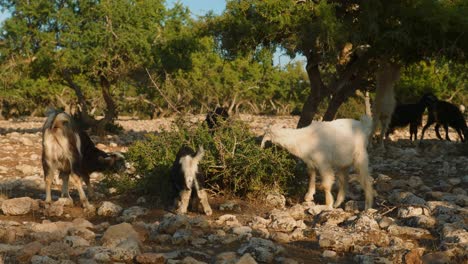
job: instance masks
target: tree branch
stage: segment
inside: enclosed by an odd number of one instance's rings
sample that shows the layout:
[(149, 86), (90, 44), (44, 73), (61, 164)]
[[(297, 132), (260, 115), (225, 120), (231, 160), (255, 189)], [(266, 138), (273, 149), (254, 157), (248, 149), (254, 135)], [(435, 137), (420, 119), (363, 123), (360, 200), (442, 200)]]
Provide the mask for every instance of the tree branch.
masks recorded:
[(153, 85), (158, 91), (163, 98), (168, 104), (175, 112), (180, 113), (177, 109), (171, 102), (164, 94), (159, 87), (152, 77), (147, 68), (145, 68), (146, 71)]

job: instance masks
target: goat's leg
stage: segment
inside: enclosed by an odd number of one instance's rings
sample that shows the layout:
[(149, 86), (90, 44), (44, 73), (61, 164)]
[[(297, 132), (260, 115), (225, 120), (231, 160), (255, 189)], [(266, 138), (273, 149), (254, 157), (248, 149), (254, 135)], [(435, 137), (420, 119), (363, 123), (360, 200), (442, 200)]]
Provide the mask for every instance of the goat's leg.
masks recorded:
[[(194, 180), (194, 186), (196, 191), (196, 195), (198, 199), (200, 204), (202, 207), (203, 211), (206, 215), (210, 215), (212, 214), (212, 210), (208, 200), (208, 196), (205, 190), (205, 189), (200, 188), (200, 186), (197, 177), (195, 177)], [(201, 148), (202, 154), (200, 155), (203, 155), (203, 148)]]
[(204, 189), (197, 191), (197, 195), (200, 201), (200, 203), (202, 207), (205, 214), (209, 216), (210, 215), (212, 214), (212, 210), (208, 201), (208, 196), (205, 189)]
[(91, 184), (90, 179), (90, 175), (88, 174), (84, 174), (82, 177), (87, 187), (88, 192), (88, 196), (91, 200), (95, 198), (95, 195), (94, 190)]
[(51, 195), (51, 187), (54, 176), (54, 174), (52, 170), (46, 165), (43, 166), (44, 174), (45, 185), (46, 197), (45, 202), (49, 204), (52, 200)]
[(344, 168), (337, 171), (337, 175), (339, 191), (338, 190), (337, 198), (334, 204), (335, 209), (336, 208), (340, 206), (343, 201), (344, 201), (347, 190), (347, 182), (348, 168)]
[(449, 132), (448, 125), (446, 124), (444, 124), (444, 127), (446, 135), (446, 140), (451, 141), (451, 139), (449, 137)]
[(61, 197), (63, 198), (67, 198), (71, 200), (72, 199), (69, 193), (69, 183), (70, 173), (68, 172), (61, 172), (60, 171), (59, 176), (62, 181), (62, 188)]
[(417, 136), (418, 128), (417, 124), (413, 123), (410, 123), (410, 141), (413, 141), (413, 134), (414, 136), (414, 140), (417, 140)]
[(372, 127), (370, 135), (369, 133), (368, 144), (370, 146), (372, 146), (373, 140), (372, 142), (373, 138), (373, 137), (377, 127), (378, 122), (379, 123), (378, 119), (374, 116), (372, 122)]
[(180, 191), (177, 203), (176, 204), (176, 212), (179, 214), (184, 214), (186, 213), (188, 208), (191, 195), (192, 189), (185, 189), (181, 191)]
[(429, 126), (433, 124), (433, 123), (428, 121), (426, 125), (423, 127), (421, 136), (421, 140), (423, 140), (424, 136), (424, 134), (426, 130)]
[(316, 192), (316, 172), (315, 168), (308, 168), (309, 180), (308, 186), (308, 190), (304, 198), (305, 202), (309, 202), (314, 200), (314, 196)]
[(379, 141), (381, 145), (382, 146), (383, 146), (383, 142), (384, 136), (387, 132), (390, 121), (390, 117), (386, 116), (381, 116), (381, 132), (379, 136)]
[(458, 128), (457, 127), (456, 132), (457, 132), (459, 137), (462, 143), (463, 141), (464, 143), (465, 139), (463, 136), (462, 130)]
[(439, 130), (440, 126), (440, 124), (436, 124), (435, 129), (434, 127), (436, 135), (438, 139), (443, 140), (442, 136), (441, 135)]
[(71, 173), (71, 179), (77, 189), (79, 194), (80, 200), (82, 204), (85, 208), (91, 208), (91, 204), (89, 202), (83, 189), (83, 187), (81, 177), (80, 177), (74, 173)]
[(368, 161), (368, 156), (365, 152), (364, 154), (358, 156), (356, 160), (355, 161), (355, 168), (357, 168), (359, 172), (359, 181), (364, 191), (365, 195), (365, 209), (367, 209), (372, 208), (374, 195), (374, 192), (370, 175), (369, 176)]
[(331, 190), (333, 184), (335, 180), (335, 176), (332, 168), (325, 168), (319, 170), (320, 174), (322, 178), (322, 185), (324, 189), (325, 195), (325, 204), (328, 208), (332, 209), (334, 200)]
[(423, 127), (421, 136), (421, 140), (423, 140), (424, 134), (427, 128), (431, 126), (435, 121), (435, 118), (431, 113), (430, 111), (429, 114), (427, 122), (425, 126)]

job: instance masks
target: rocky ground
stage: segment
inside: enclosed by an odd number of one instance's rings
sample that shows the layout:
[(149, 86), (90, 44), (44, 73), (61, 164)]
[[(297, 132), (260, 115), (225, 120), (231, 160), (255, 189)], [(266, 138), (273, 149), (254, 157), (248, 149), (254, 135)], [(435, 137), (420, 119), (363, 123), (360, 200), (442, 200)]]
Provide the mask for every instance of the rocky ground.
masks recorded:
[[(84, 212), (78, 204), (70, 205), (67, 200), (59, 199), (59, 186), (55, 186), (54, 203), (50, 205), (44, 203), (44, 185), (40, 160), (42, 118), (15, 121), (0, 121), (0, 200), (2, 212), (0, 216), (0, 263), (226, 263), (468, 263), (468, 195), (468, 144), (436, 140), (432, 128), (425, 142), (410, 143), (407, 129), (395, 132), (392, 142), (387, 142), (385, 149), (373, 149), (370, 153), (370, 166), (377, 195), (374, 209), (363, 211), (363, 196), (355, 175), (351, 173), (350, 186), (345, 205), (338, 209), (323, 210), (323, 197), (318, 190), (316, 203), (292, 203), (282, 195), (271, 193), (261, 199), (245, 201), (229, 197), (210, 197), (214, 213), (210, 217), (194, 213), (175, 215), (151, 205), (146, 197), (130, 197), (113, 195), (111, 190), (105, 191), (94, 203), (97, 209), (95, 216)], [(145, 134), (172, 128), (172, 119), (144, 120), (118, 120), (126, 132), (119, 136), (93, 137), (99, 148), (107, 151), (114, 150), (126, 151), (127, 146)], [(261, 134), (262, 128), (273, 122), (292, 127), (298, 122), (296, 117), (271, 117), (241, 115), (241, 119), (249, 123), (255, 133)], [(187, 117), (187, 122), (198, 123), (203, 116)], [(101, 175), (95, 174), (92, 181), (98, 186)], [(458, 139), (457, 135), (451, 132), (451, 139)]]

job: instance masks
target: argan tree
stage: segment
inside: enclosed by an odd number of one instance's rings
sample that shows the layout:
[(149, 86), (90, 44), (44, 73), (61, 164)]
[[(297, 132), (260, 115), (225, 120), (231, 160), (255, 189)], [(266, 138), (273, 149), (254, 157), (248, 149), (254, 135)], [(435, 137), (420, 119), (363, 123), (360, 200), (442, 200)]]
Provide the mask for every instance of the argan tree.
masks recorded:
[[(162, 0), (145, 0), (141, 1), (125, 0), (84, 1), (66, 0), (36, 0), (32, 1), (20, 0), (0, 0), (0, 5), (11, 13), (11, 17), (4, 22), (0, 37), (2, 48), (1, 58), (3, 62), (14, 60), (27, 61), (23, 65), (22, 73), (31, 77), (47, 77), (51, 82), (60, 83), (71, 88), (77, 96), (82, 121), (87, 125), (100, 129), (107, 123), (113, 121), (117, 116), (116, 104), (112, 95), (112, 87), (119, 82), (135, 78), (142, 78), (146, 73), (145, 68), (162, 72), (168, 63), (178, 63), (171, 56), (175, 53), (182, 62), (190, 46), (179, 42), (179, 46), (184, 45), (184, 53), (174, 49), (174, 39), (178, 41), (175, 23), (183, 26), (189, 17), (188, 11), (177, 4), (171, 11), (166, 9)], [(89, 115), (88, 99), (83, 91), (84, 85), (99, 89), (105, 102), (104, 118), (98, 121)]]
[(307, 60), (306, 70), (310, 81), (310, 93), (304, 104), (299, 122), (297, 127), (307, 126), (313, 119), (320, 104), (328, 102), (328, 106), (323, 120), (331, 120), (342, 103), (359, 88), (365, 89), (371, 86), (373, 73), (381, 60), (404, 64), (427, 58), (444, 56), (464, 60), (468, 44), (468, 36), (465, 31), (468, 26), (466, 15), (468, 11), (468, 2), (460, 0), (436, 1), (432, 0), (388, 1), (382, 0), (364, 1), (286, 0), (228, 0), (226, 10), (221, 16), (208, 18), (210, 29), (217, 37), (220, 46), (228, 58), (258, 51), (265, 48), (271, 49), (282, 47), (292, 58), (298, 54), (304, 55)]

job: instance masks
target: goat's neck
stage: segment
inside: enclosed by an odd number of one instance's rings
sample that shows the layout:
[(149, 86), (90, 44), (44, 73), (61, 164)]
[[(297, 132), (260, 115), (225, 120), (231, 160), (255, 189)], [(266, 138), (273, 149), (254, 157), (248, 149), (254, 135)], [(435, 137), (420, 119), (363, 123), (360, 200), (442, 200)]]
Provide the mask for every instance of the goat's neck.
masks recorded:
[(307, 144), (307, 140), (305, 136), (308, 133), (304, 133), (310, 128), (306, 128), (308, 127), (300, 129), (294, 129), (284, 128), (275, 130), (272, 134), (273, 135), (271, 141), (276, 144), (288, 150), (292, 154), (302, 159), (302, 153), (300, 145)]

